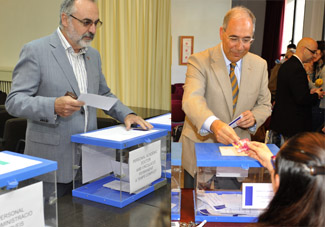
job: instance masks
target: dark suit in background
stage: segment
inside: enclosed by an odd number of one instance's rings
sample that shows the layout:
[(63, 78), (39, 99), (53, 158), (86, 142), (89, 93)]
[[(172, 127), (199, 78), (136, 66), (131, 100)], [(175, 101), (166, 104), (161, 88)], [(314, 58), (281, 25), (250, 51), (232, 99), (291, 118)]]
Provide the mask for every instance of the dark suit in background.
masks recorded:
[(275, 104), (271, 117), (271, 123), (270, 128), (275, 131), (282, 134), (287, 137), (290, 137), (300, 132), (311, 131), (312, 105), (316, 103), (318, 99), (318, 94), (311, 94), (308, 85), (307, 73), (299, 59), (295, 55), (280, 66), (278, 77)]

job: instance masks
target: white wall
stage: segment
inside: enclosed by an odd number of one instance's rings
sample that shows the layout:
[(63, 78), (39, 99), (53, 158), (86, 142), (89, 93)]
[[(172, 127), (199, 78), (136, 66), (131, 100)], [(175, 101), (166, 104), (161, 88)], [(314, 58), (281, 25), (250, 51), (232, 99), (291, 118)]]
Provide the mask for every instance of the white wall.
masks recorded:
[(321, 40), (322, 38), (322, 33), (324, 29), (324, 22), (325, 0), (314, 0), (310, 1), (306, 1), (305, 8), (304, 26), (303, 33), (303, 37), (310, 37), (316, 40)]
[(0, 0), (0, 29), (1, 33), (0, 52), (0, 69), (12, 69), (16, 64), (19, 58), (19, 54), (23, 45), (30, 41), (52, 33), (59, 26), (59, 11), (61, 0)]
[(219, 29), (222, 24), (224, 15), (231, 7), (231, 0), (171, 0), (171, 19), (172, 23), (171, 27), (172, 39), (172, 59), (171, 74), (172, 76), (171, 83), (184, 83), (185, 81), (186, 65), (179, 65), (179, 36), (194, 36), (194, 53), (199, 52), (208, 48), (216, 45), (220, 42), (219, 33)]
[(251, 46), (250, 51), (251, 52), (260, 56), (262, 55), (263, 42), (264, 30), (265, 18), (266, 0), (233, 0), (232, 8), (238, 5), (242, 5), (246, 7), (252, 11), (256, 18), (255, 32), (254, 35), (255, 40)]

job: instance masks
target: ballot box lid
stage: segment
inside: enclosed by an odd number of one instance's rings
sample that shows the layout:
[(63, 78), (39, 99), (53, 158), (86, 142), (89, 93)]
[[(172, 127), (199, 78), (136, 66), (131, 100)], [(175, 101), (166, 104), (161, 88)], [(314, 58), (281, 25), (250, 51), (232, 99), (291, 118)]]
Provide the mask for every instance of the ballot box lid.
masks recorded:
[[(227, 146), (223, 144), (219, 143), (195, 143), (195, 147), (197, 162), (197, 167), (240, 167), (244, 168), (255, 167), (262, 167), (262, 165), (256, 160), (250, 157), (246, 156), (223, 156), (220, 151), (220, 147)], [(279, 149), (276, 145), (272, 144), (267, 144), (268, 147), (275, 156), (279, 150)], [(233, 145), (228, 145), (229, 147)]]
[(16, 181), (18, 182), (32, 178), (41, 175), (57, 170), (57, 162), (27, 155), (22, 154), (8, 151), (2, 151), (0, 154), (0, 187), (8, 186), (8, 182)]
[(165, 129), (169, 131), (171, 131), (171, 113), (167, 113), (156, 117), (150, 118), (145, 121), (147, 121), (151, 124), (156, 128), (160, 128)]
[(80, 134), (72, 135), (71, 137), (71, 141), (77, 143), (86, 144), (111, 148), (118, 149), (124, 149), (138, 144), (145, 143), (151, 143), (152, 140), (158, 139), (162, 137), (167, 136), (168, 131), (164, 129), (155, 128), (148, 131), (144, 131), (140, 129), (130, 129), (129, 131), (125, 130), (125, 125), (118, 125), (102, 129)]

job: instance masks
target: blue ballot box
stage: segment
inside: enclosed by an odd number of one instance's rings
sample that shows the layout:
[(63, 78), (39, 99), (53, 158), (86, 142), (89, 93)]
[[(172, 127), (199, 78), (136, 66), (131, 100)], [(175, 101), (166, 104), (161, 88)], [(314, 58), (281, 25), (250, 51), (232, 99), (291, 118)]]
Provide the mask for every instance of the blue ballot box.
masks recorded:
[(155, 129), (148, 131), (136, 129), (126, 130), (124, 125), (115, 126), (72, 136), (70, 141), (74, 142), (74, 182), (74, 189), (72, 193), (73, 196), (105, 204), (121, 208), (131, 203), (166, 184), (166, 149), (162, 149), (166, 146), (167, 129)]
[(0, 226), (58, 226), (57, 211), (56, 177), (57, 163), (52, 161), (30, 156), (8, 151), (1, 151), (0, 156)]
[(171, 131), (171, 113), (167, 113), (159, 116), (147, 119), (145, 120), (147, 121), (152, 125), (157, 128), (160, 128), (168, 130), (170, 133)]
[(178, 143), (174, 142), (171, 145), (171, 197), (171, 220), (180, 220), (181, 202), (181, 172), (182, 174), (181, 165), (182, 147), (182, 143)]
[[(273, 195), (270, 176), (267, 170), (257, 161), (247, 156), (243, 153), (238, 153), (232, 145), (228, 145), (209, 143), (197, 143), (195, 146), (197, 162), (197, 171), (195, 175), (195, 189), (193, 192), (195, 215), (195, 221), (198, 222), (206, 220), (212, 222), (256, 222), (259, 215), (267, 205)], [(268, 147), (275, 156), (279, 149), (275, 144), (268, 144)], [(261, 188), (261, 197), (256, 200), (255, 188)], [(254, 197), (254, 203), (252, 202)]]
[(171, 113), (167, 113), (159, 116), (147, 119), (145, 120), (147, 121), (154, 126), (154, 128), (166, 129), (168, 132), (168, 134), (166, 138), (167, 142), (166, 143), (167, 147), (162, 149), (166, 149), (167, 157), (166, 155), (167, 159), (166, 162), (167, 178), (169, 178), (171, 177), (170, 173), (171, 165), (171, 142)]

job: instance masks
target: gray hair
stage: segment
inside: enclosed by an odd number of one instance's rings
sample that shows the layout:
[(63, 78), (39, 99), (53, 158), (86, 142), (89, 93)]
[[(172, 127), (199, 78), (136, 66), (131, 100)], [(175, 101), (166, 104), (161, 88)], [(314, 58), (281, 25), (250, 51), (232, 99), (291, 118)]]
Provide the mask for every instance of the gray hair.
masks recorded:
[[(64, 14), (69, 15), (75, 12), (76, 8), (75, 10), (74, 3), (77, 0), (63, 0), (62, 4), (61, 2), (60, 11), (60, 17), (59, 15), (60, 21), (60, 27), (62, 27), (62, 21), (61, 17), (62, 13), (66, 13)], [(96, 2), (96, 0), (90, 0), (88, 1)]]
[(253, 25), (253, 35), (255, 31), (256, 18), (252, 12), (247, 8), (243, 6), (237, 6), (228, 11), (224, 18), (223, 23), (223, 30), (226, 31), (228, 24), (230, 20), (230, 19), (235, 18), (241, 18), (244, 16), (248, 16), (251, 18)]

